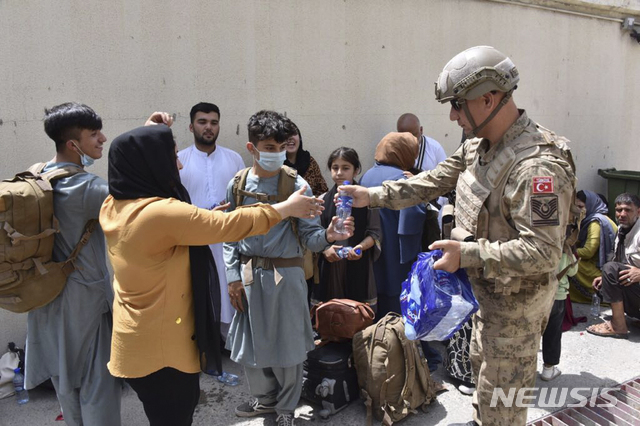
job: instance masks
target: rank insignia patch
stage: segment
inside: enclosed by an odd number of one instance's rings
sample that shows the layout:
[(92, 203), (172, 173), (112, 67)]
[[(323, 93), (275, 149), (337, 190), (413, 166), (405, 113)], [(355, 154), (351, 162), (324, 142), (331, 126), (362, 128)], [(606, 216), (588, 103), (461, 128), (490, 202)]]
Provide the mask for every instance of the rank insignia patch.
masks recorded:
[(531, 219), (531, 226), (555, 226), (559, 225), (558, 202), (558, 195), (533, 195), (530, 197)]
[(537, 176), (533, 178), (532, 186), (534, 194), (550, 194), (554, 193), (554, 178), (551, 176)]

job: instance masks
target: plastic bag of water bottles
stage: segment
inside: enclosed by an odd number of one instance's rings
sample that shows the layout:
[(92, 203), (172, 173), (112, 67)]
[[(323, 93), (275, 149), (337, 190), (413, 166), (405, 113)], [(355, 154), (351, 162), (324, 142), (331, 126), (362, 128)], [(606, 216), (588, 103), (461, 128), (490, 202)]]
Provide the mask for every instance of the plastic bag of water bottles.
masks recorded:
[(434, 269), (433, 265), (442, 255), (440, 249), (425, 253), (420, 253), (417, 260), (412, 266), (411, 272), (402, 285), (402, 292), (400, 298), (402, 315), (405, 321), (405, 333), (408, 339), (413, 340), (441, 341), (448, 339), (479, 309), (465, 270), (461, 269), (453, 273)]

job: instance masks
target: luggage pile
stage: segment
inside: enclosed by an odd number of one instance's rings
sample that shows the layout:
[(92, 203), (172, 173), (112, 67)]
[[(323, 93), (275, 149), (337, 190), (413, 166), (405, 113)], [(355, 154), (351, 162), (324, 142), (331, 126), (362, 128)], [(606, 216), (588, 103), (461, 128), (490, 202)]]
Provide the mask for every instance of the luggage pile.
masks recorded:
[(373, 325), (374, 313), (368, 305), (345, 299), (335, 299), (314, 306), (311, 311), (312, 319), (321, 339), (316, 342), (316, 349), (308, 353), (308, 357), (304, 364), (302, 398), (322, 407), (319, 415), (325, 419), (341, 410), (360, 395), (364, 399), (367, 410), (367, 425), (371, 425), (374, 417), (387, 426), (402, 419), (419, 408), (423, 410), (435, 398), (436, 386), (431, 377), (425, 360), (416, 342), (408, 340), (405, 335), (402, 317), (398, 314), (390, 313)]
[(303, 380), (302, 397), (315, 404), (321, 406), (320, 416), (325, 419), (346, 407), (349, 403), (359, 397), (358, 379), (353, 360), (353, 354), (351, 340), (355, 333), (371, 325), (375, 316), (370, 306), (366, 304), (347, 299), (333, 299), (327, 302), (317, 304), (311, 310), (311, 315), (314, 326), (321, 338), (316, 344), (316, 349), (308, 353), (307, 358), (303, 365)]

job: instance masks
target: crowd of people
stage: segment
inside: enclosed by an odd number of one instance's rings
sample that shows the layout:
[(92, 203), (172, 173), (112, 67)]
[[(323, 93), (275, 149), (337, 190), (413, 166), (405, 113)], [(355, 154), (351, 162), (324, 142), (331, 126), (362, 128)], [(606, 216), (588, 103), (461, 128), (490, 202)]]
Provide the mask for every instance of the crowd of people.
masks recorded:
[[(85, 104), (67, 103), (45, 110), (45, 133), (55, 142), (56, 155), (46, 169), (74, 166), (82, 172), (54, 182), (55, 214), (60, 223), (53, 258), (66, 259), (91, 218), (101, 223), (77, 259), (79, 267), (55, 301), (29, 313), (26, 366), (27, 389), (51, 378), (68, 425), (119, 426), (123, 380), (136, 391), (151, 425), (190, 425), (199, 396), (199, 373), (223, 375), (221, 355), (225, 347), (231, 360), (242, 365), (252, 398), (235, 408), (237, 417), (276, 413), (278, 425), (293, 425), (302, 387), (303, 360), (315, 346), (309, 314), (310, 305), (338, 297), (369, 303), (378, 319), (390, 312), (400, 313), (401, 286), (420, 251), (440, 249), (444, 254), (434, 267), (452, 272), (465, 267), (481, 309), (445, 344), (445, 368), (465, 393), (474, 393), (474, 417), (470, 425), (526, 424), (526, 408), (491, 403), (494, 390), (535, 386), (537, 353), (542, 340), (544, 366), (540, 378), (551, 381), (560, 374), (561, 334), (571, 301), (590, 303), (593, 292), (599, 292), (614, 313), (611, 320), (587, 328), (593, 335), (620, 338), (629, 336), (624, 316), (640, 317), (640, 238), (637, 195), (621, 194), (615, 201), (616, 223), (607, 217), (606, 201), (590, 190), (576, 191), (575, 168), (565, 139), (533, 122), (511, 97), (519, 82), (518, 70), (509, 58), (492, 47), (478, 46), (459, 53), (445, 66), (436, 83), (436, 100), (450, 105), (449, 117), (463, 129), (465, 139), (448, 159), (438, 141), (426, 136), (417, 116), (408, 112), (398, 118), (396, 129), (376, 144), (373, 168), (362, 170), (361, 157), (352, 147), (338, 146), (324, 162), (334, 184), (328, 188), (318, 162), (303, 146), (300, 128), (290, 119), (275, 111), (260, 110), (248, 119), (246, 150), (252, 161), (248, 168), (235, 148), (218, 145), (222, 113), (214, 103), (200, 102), (191, 108), (189, 128), (195, 143), (178, 152), (171, 128), (173, 117), (157, 111), (141, 126), (114, 138), (108, 153), (108, 181), (84, 170), (101, 157), (105, 140), (100, 116)], [(455, 227), (449, 240), (440, 236), (441, 207), (455, 197)], [(338, 223), (335, 201), (339, 191), (353, 196), (352, 216)], [(436, 345), (420, 342), (431, 371), (443, 360)], [(579, 227), (576, 245), (570, 248), (568, 234)], [(107, 269), (107, 254), (115, 275), (112, 283)], [(338, 255), (343, 247), (350, 247), (346, 256)]]

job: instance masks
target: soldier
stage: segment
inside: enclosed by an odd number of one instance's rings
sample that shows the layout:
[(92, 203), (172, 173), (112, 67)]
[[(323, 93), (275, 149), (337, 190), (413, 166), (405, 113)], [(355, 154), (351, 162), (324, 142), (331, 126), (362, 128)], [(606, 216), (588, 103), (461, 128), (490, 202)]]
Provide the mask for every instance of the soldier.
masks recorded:
[(469, 274), (480, 308), (474, 318), (471, 357), (477, 389), (474, 395), (474, 419), (468, 425), (526, 425), (527, 407), (506, 407), (499, 398), (493, 404), (494, 389), (499, 396), (535, 385), (537, 353), (557, 287), (556, 270), (562, 253), (566, 226), (577, 212), (572, 207), (576, 181), (572, 158), (563, 138), (529, 120), (525, 111), (517, 108), (511, 96), (519, 80), (518, 70), (510, 59), (492, 47), (478, 46), (459, 53), (445, 66), (436, 83), (436, 100), (442, 103), (451, 102), (450, 119), (457, 122), (468, 138), (453, 155), (435, 168), (404, 181), (385, 182), (381, 187), (369, 188), (346, 186), (341, 188), (354, 195), (354, 205), (400, 209), (426, 201), (456, 189), (454, 240), (434, 242), (429, 249), (441, 249), (444, 254), (434, 267), (451, 272), (464, 267)]

